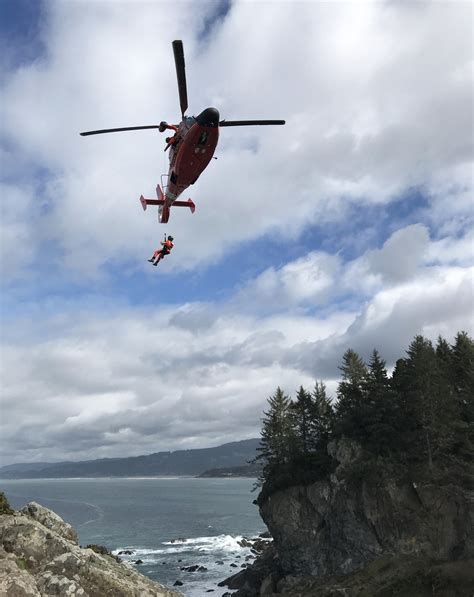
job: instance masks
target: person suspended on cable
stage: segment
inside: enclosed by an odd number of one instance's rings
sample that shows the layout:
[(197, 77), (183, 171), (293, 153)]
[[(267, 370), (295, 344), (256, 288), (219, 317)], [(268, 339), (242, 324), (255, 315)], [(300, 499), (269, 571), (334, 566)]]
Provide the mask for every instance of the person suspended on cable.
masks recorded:
[(153, 263), (154, 266), (157, 266), (159, 261), (163, 258), (170, 253), (173, 247), (173, 238), (170, 234), (167, 239), (165, 234), (165, 240), (160, 242), (162, 248), (155, 251), (152, 257), (148, 261)]

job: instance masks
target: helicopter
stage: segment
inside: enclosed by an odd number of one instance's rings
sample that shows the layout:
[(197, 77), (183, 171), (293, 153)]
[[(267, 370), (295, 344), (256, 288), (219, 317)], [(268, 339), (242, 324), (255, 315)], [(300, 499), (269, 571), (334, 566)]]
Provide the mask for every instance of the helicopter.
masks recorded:
[(187, 207), (194, 213), (196, 204), (190, 199), (182, 202), (177, 199), (188, 187), (196, 182), (213, 157), (219, 138), (219, 128), (224, 127), (259, 125), (285, 125), (285, 120), (220, 120), (219, 111), (213, 107), (208, 107), (196, 116), (185, 116), (188, 106), (184, 53), (182, 40), (174, 40), (172, 44), (176, 69), (181, 115), (181, 121), (177, 126), (163, 121), (158, 125), (136, 126), (80, 132), (80, 136), (87, 136), (108, 133), (147, 129), (156, 129), (160, 132), (173, 131), (174, 135), (166, 138), (165, 152), (169, 149), (169, 173), (161, 177), (161, 187), (158, 182), (156, 189), (157, 199), (146, 199), (141, 194), (140, 201), (144, 210), (150, 205), (158, 205), (158, 218), (161, 223), (167, 223), (169, 219), (171, 206), (182, 207)]

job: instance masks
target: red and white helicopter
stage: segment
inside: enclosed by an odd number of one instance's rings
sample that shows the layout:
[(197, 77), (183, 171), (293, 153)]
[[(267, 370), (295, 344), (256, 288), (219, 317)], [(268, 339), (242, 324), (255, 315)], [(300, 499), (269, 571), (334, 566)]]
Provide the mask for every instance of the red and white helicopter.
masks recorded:
[[(163, 121), (158, 125), (129, 127), (88, 131), (79, 134), (83, 136), (143, 129), (158, 129), (160, 133), (168, 129), (174, 130), (174, 135), (166, 139), (167, 144), (165, 150), (170, 149), (170, 163), (168, 175), (162, 175), (162, 188), (159, 183), (156, 188), (157, 199), (147, 199), (141, 196), (140, 200), (144, 210), (149, 205), (158, 205), (159, 222), (168, 223), (171, 205), (187, 207), (194, 213), (195, 205), (191, 199), (184, 201), (177, 200), (186, 188), (195, 183), (212, 158), (216, 148), (219, 136), (219, 128), (223, 127), (257, 125), (285, 125), (285, 120), (259, 120), (221, 121), (218, 110), (212, 107), (206, 108), (197, 116), (185, 116), (188, 105), (183, 45), (181, 40), (172, 41), (176, 70), (182, 119), (179, 125), (170, 125)], [(168, 179), (165, 185), (163, 179)]]

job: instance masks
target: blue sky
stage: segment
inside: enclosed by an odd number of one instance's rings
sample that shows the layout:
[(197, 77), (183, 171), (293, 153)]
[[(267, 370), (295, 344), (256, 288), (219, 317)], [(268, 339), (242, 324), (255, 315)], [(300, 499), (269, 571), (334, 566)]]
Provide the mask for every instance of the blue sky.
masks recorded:
[[(347, 348), (357, 349), (365, 359), (376, 346), (391, 367), (415, 334), (451, 339), (461, 328), (473, 334), (472, 68), (472, 4), (423, 2), (302, 3), (296, 13), (289, 2), (205, 2), (191, 3), (153, 2), (5, 1), (1, 5), (1, 120), (2, 408), (2, 463), (107, 457), (212, 445), (258, 435), (266, 399), (279, 384), (290, 394), (323, 378), (335, 397), (340, 359)], [(150, 195), (167, 165), (163, 137), (154, 131), (81, 138), (81, 130), (178, 121), (179, 107), (171, 40), (184, 40), (190, 115), (215, 104), (224, 119), (284, 118), (287, 126), (222, 129), (215, 159), (187, 195), (196, 202), (196, 213), (175, 209), (167, 226), (159, 225), (154, 210), (142, 211), (137, 197)], [(174, 253), (154, 269), (147, 260), (165, 232), (175, 237)]]

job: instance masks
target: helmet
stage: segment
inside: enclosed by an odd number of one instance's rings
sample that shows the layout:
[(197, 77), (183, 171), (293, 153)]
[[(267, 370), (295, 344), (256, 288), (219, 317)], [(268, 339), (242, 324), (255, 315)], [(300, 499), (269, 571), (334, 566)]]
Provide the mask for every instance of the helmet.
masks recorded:
[(168, 236), (168, 240), (173, 241), (174, 240), (172, 236)]

